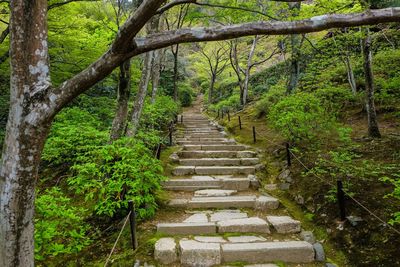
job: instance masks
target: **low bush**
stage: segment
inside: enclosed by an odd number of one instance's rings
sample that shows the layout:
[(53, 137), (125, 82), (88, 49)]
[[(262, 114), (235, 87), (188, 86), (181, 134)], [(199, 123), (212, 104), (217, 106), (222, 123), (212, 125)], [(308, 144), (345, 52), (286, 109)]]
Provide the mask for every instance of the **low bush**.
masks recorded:
[(39, 261), (62, 254), (73, 254), (78, 252), (91, 243), (91, 239), (88, 235), (89, 226), (84, 220), (85, 215), (88, 211), (83, 208), (79, 208), (72, 206), (71, 199), (64, 195), (59, 188), (53, 187), (40, 194), (36, 199), (35, 203), (36, 207), (35, 222), (35, 259)]
[(350, 106), (356, 102), (356, 98), (351, 91), (350, 88), (342, 87), (325, 87), (315, 91), (315, 95), (319, 98), (323, 107), (329, 112), (336, 114), (338, 114), (346, 108)]
[(333, 129), (333, 121), (332, 117), (328, 116), (321, 104), (321, 102), (313, 94), (307, 93), (297, 93), (281, 99), (279, 102), (272, 106), (268, 115), (268, 119), (273, 127), (280, 132), (288, 141), (297, 142), (301, 140), (310, 141), (314, 141), (319, 136), (323, 135)]
[(268, 92), (262, 95), (261, 99), (256, 102), (255, 105), (255, 117), (260, 118), (267, 115), (272, 107), (274, 105), (282, 99), (285, 95), (285, 88), (280, 84), (278, 85), (272, 86)]
[(104, 215), (112, 217), (119, 209), (128, 207), (128, 200), (133, 200), (137, 210), (140, 219), (147, 218), (153, 216), (157, 207), (157, 194), (161, 189), (160, 183), (165, 179), (160, 161), (154, 158), (152, 151), (147, 148), (144, 143), (135, 139), (125, 138), (103, 146), (100, 148), (89, 152), (81, 157), (78, 163), (73, 166), (74, 176), (68, 179), (68, 184), (75, 190), (77, 194), (85, 196), (86, 201), (94, 201), (94, 212), (99, 215)]
[(153, 104), (150, 104), (148, 101), (145, 105), (142, 114), (140, 122), (142, 131), (147, 131), (147, 129), (163, 130), (167, 128), (172, 120), (173, 121), (175, 117), (178, 113), (180, 108), (174, 101), (171, 97), (167, 96), (159, 95)]
[(180, 84), (179, 93), (179, 98), (180, 102), (183, 107), (188, 107), (192, 104), (193, 98), (194, 93), (190, 85), (182, 84)]

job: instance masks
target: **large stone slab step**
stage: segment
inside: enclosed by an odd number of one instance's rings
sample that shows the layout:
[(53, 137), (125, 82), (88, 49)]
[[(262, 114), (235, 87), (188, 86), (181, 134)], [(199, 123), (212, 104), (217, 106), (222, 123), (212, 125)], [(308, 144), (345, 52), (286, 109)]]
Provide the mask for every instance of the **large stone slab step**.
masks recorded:
[(214, 223), (202, 222), (204, 223), (161, 223), (157, 224), (157, 232), (170, 235), (182, 235), (203, 234), (213, 234), (217, 233), (217, 231), (216, 224)]
[(242, 151), (247, 149), (247, 147), (243, 145), (239, 145), (235, 144), (233, 145), (184, 145), (183, 148), (184, 150), (191, 151), (201, 150), (208, 151), (216, 151), (220, 150), (233, 151)]
[(180, 158), (252, 158), (256, 156), (256, 153), (252, 151), (234, 151), (224, 150), (212, 151), (196, 150), (194, 151), (180, 151), (177, 153)]
[(235, 144), (235, 141), (228, 141), (230, 140), (224, 141), (197, 141), (183, 140), (181, 141), (177, 141), (177, 144), (180, 145), (230, 145)]
[(254, 195), (247, 195), (243, 196), (236, 196), (214, 197), (194, 197), (191, 199), (172, 199), (169, 204), (171, 206), (175, 206), (193, 208), (226, 208), (224, 209), (233, 208), (255, 208), (261, 210), (274, 209), (278, 208), (279, 204), (278, 200), (272, 197), (266, 197), (262, 196), (258, 197)]
[(199, 159), (183, 159), (179, 160), (179, 164), (183, 166), (246, 166), (255, 165), (259, 163), (259, 159), (257, 158), (203, 158)]
[(167, 181), (163, 182), (163, 188), (167, 190), (171, 190), (178, 191), (180, 190), (185, 191), (194, 191), (202, 189), (223, 189), (232, 190), (243, 191), (248, 189), (250, 185), (250, 180), (247, 178), (215, 178), (208, 176), (195, 176), (191, 180), (190, 178), (186, 179), (171, 179)]
[(237, 233), (270, 233), (269, 227), (268, 223), (264, 220), (260, 218), (256, 217), (252, 217), (248, 218), (242, 218), (226, 220), (218, 221), (217, 223), (217, 227), (218, 233), (230, 233), (228, 232)]
[(200, 138), (198, 137), (194, 138), (182, 137), (180, 138), (176, 138), (177, 141), (202, 141), (200, 142), (207, 141), (228, 141), (230, 140), (224, 137), (211, 138), (205, 137), (206, 138), (200, 137)]
[(279, 261), (290, 263), (309, 263), (314, 261), (314, 251), (313, 247), (310, 243), (303, 241), (283, 241), (279, 242), (246, 243), (231, 243), (221, 244), (223, 262), (235, 262), (237, 261), (251, 263), (261, 263)]
[(177, 166), (172, 172), (172, 174), (178, 176), (191, 175), (195, 174), (200, 175), (216, 175), (237, 174), (242, 174), (246, 175), (255, 173), (255, 167), (253, 166)]

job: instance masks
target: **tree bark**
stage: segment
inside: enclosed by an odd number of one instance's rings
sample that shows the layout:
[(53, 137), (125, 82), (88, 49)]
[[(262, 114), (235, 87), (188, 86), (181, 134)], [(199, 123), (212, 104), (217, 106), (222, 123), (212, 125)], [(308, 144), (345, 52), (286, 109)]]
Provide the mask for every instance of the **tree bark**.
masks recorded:
[(127, 130), (127, 136), (130, 137), (134, 136), (137, 132), (145, 100), (147, 93), (150, 78), (151, 70), (152, 59), (153, 57), (152, 52), (147, 52), (144, 58), (143, 67), (138, 89), (132, 112), (131, 120), (130, 121), (130, 125)]
[(367, 28), (365, 31), (366, 36), (363, 40), (363, 49), (364, 67), (365, 77), (366, 99), (366, 107), (368, 122), (368, 133), (370, 137), (376, 138), (380, 138), (381, 136), (378, 125), (376, 112), (374, 100), (374, 80), (373, 76), (372, 65), (371, 36)]
[(250, 74), (252, 66), (252, 62), (255, 51), (257, 44), (258, 40), (258, 36), (255, 36), (248, 56), (247, 64), (245, 72), (245, 77), (243, 87), (243, 105), (244, 107), (247, 103), (248, 89)]
[(51, 87), (49, 71), (47, 39), (47, 0), (28, 1), (24, 0), (16, 0), (11, 2), (10, 42), (11, 66), (10, 101), (10, 107), (0, 168), (0, 266), (4, 267), (25, 266), (34, 266), (34, 227), (33, 223), (35, 186), (37, 178), (38, 165), (45, 140), (47, 136), (52, 118), (47, 112), (48, 103), (45, 95)]
[(112, 142), (122, 137), (126, 128), (126, 124), (128, 115), (128, 105), (130, 96), (131, 84), (131, 62), (129, 58), (120, 66), (120, 70), (119, 77), (117, 93), (117, 105), (115, 117), (114, 117), (111, 130), (110, 139)]
[(216, 78), (216, 76), (213, 72), (211, 75), (211, 79), (209, 91), (208, 102), (212, 104), (214, 101), (213, 102), (214, 90)]
[[(296, 34), (290, 35), (292, 52), (290, 64), (289, 80), (286, 93), (289, 94), (293, 93), (296, 89), (298, 84), (300, 72), (300, 35)], [(296, 3), (289, 3), (289, 8), (293, 13), (294, 16), (297, 16), (300, 10), (301, 4), (300, 2)]]
[(353, 94), (354, 96), (357, 92), (357, 89), (356, 82), (353, 69), (351, 62), (350, 57), (348, 52), (346, 52), (345, 59), (345, 63), (347, 72), (348, 80)]
[(175, 46), (175, 51), (173, 47), (172, 50), (172, 51), (174, 59), (173, 77), (173, 97), (174, 101), (178, 101), (178, 88), (177, 84), (178, 76), (178, 62), (179, 50), (179, 46), (177, 43)]
[(161, 58), (162, 50), (160, 49), (155, 51), (154, 50), (152, 73), (152, 88), (151, 103), (153, 103), (155, 102), (158, 91), (158, 89), (160, 81), (161, 68), (161, 64), (162, 56)]

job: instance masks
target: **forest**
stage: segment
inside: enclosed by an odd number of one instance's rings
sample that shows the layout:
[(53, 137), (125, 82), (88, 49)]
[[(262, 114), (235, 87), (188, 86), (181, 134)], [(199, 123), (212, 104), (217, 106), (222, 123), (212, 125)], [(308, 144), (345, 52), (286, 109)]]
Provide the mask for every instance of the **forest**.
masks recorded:
[[(258, 192), (266, 192), (279, 200), (286, 212), (301, 223), (304, 229), (312, 231), (325, 250), (326, 260), (297, 264), (278, 259), (270, 263), (281, 266), (400, 266), (400, 0), (394, 0), (131, 0), (0, 0), (0, 145), (2, 149), (0, 164), (0, 266), (181, 266), (170, 264), (158, 265), (153, 246), (166, 235), (156, 231), (156, 224), (167, 219), (175, 221), (191, 212), (170, 206), (169, 201), (180, 193), (170, 193), (164, 186), (176, 173), (177, 164), (171, 161), (188, 139), (180, 138), (202, 115), (231, 139), (258, 153), (261, 163), (256, 166)], [(138, 245), (133, 251), (129, 227), (125, 225), (130, 214), (129, 202), (135, 205)], [(347, 217), (340, 220), (338, 182), (342, 183)], [(251, 266), (241, 261), (231, 261), (229, 266)], [(186, 264), (182, 266), (215, 266), (211, 264)], [(223, 235), (226, 240), (238, 233)]]

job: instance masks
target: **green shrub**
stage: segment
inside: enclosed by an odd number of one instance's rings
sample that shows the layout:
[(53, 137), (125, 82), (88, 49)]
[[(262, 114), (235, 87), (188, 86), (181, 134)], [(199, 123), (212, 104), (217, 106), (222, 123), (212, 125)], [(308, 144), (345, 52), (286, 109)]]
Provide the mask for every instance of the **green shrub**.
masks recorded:
[(35, 224), (35, 259), (40, 261), (61, 254), (73, 254), (78, 252), (91, 243), (91, 239), (88, 236), (89, 225), (84, 220), (84, 216), (87, 211), (82, 208), (78, 208), (71, 205), (71, 199), (65, 196), (58, 187), (54, 187), (37, 196), (35, 203), (36, 207)]
[(327, 88), (322, 88), (315, 91), (315, 94), (321, 101), (322, 106), (329, 112), (332, 112), (336, 114), (343, 110), (355, 102), (355, 98), (352, 93), (350, 88), (340, 87), (325, 87)]
[(304, 140), (311, 141), (316, 139), (318, 135), (325, 133), (333, 128), (332, 119), (327, 115), (318, 98), (309, 93), (298, 93), (281, 99), (278, 103), (271, 107), (268, 118), (272, 126), (283, 134), (287, 140), (295, 142), (297, 141)]
[(94, 150), (108, 141), (109, 135), (107, 131), (99, 131), (98, 129), (100, 126), (101, 122), (89, 113), (76, 107), (65, 109), (58, 115), (56, 117), (45, 145), (44, 150), (41, 158), (50, 165), (55, 166), (66, 164), (71, 165), (75, 163), (78, 157), (92, 150)]
[(180, 102), (183, 107), (188, 107), (192, 104), (193, 98), (193, 91), (191, 87), (187, 85), (182, 84), (180, 85), (179, 94), (179, 98)]
[(133, 200), (138, 212), (139, 218), (146, 218), (154, 215), (157, 207), (157, 194), (161, 189), (160, 183), (165, 179), (160, 161), (156, 160), (149, 149), (143, 144), (145, 143), (133, 139), (126, 138), (115, 141), (114, 143), (105, 145), (82, 156), (79, 163), (73, 166), (74, 176), (68, 179), (68, 182), (76, 192), (77, 194), (84, 195), (86, 200), (94, 201), (94, 211), (99, 215), (113, 216), (118, 210), (128, 205), (128, 200)]
[(228, 98), (217, 103), (214, 107), (215, 110), (225, 110), (223, 111), (232, 110), (240, 110), (241, 108), (240, 99), (240, 95), (236, 93), (234, 94), (233, 94)]
[(173, 121), (175, 117), (178, 113), (180, 108), (178, 104), (174, 102), (171, 97), (167, 96), (159, 95), (155, 101), (153, 105), (148, 102), (144, 106), (140, 122), (141, 130), (145, 131), (148, 129), (162, 130), (168, 127), (171, 121)]
[(285, 88), (281, 85), (276, 85), (271, 87), (269, 91), (262, 96), (261, 99), (256, 102), (255, 107), (255, 116), (258, 118), (265, 116), (269, 113), (269, 111), (272, 107), (274, 105), (279, 101), (285, 96)]
[[(399, 166), (395, 167), (392, 167), (391, 173), (392, 177), (384, 176), (379, 179), (384, 182), (388, 182), (394, 186), (393, 192), (385, 196), (386, 197), (392, 197), (396, 199), (400, 200), (400, 171)], [(398, 211), (393, 214), (393, 217), (389, 222), (390, 225), (400, 224), (400, 211)]]

